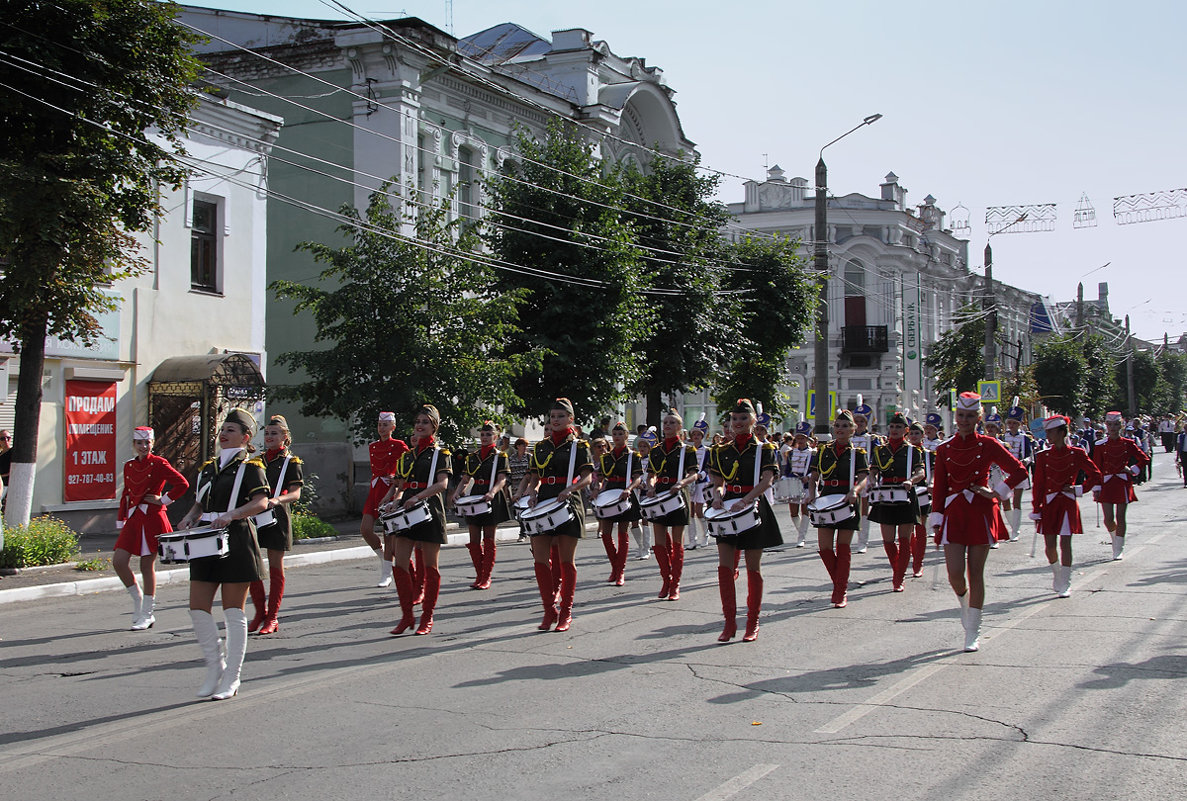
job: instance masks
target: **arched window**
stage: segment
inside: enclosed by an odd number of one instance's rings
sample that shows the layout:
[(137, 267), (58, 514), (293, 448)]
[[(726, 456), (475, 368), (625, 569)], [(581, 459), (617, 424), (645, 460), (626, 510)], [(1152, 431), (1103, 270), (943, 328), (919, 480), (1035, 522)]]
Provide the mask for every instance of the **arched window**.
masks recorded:
[(477, 192), (475, 181), (477, 172), (475, 163), (476, 155), (475, 150), (467, 146), (459, 147), (458, 156), (458, 193), (457, 197), (459, 216), (468, 219), (476, 219), (478, 215), (476, 202)]

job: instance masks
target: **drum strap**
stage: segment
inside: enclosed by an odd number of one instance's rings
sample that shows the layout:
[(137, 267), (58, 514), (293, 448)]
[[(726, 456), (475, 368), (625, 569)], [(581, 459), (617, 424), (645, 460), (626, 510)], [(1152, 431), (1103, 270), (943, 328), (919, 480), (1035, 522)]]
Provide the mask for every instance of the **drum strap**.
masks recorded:
[(855, 476), (856, 454), (856, 447), (851, 445), (851, 453), (849, 477), (849, 483), (850, 491), (852, 491), (854, 486)]
[(678, 464), (677, 475), (676, 480), (679, 481), (683, 480), (684, 476), (684, 469), (687, 450), (685, 446), (681, 443), (679, 447), (681, 448)]
[(235, 508), (238, 495), (241, 486), (246, 465), (246, 460), (240, 462), (230, 497), (226, 512), (229, 513)]
[(907, 480), (910, 481), (912, 475), (913, 457), (914, 446), (907, 443), (907, 449), (906, 472)]
[(440, 453), (440, 449), (434, 446), (434, 452), (430, 464), (429, 472), (426, 483), (426, 487), (436, 482), (435, 476), (438, 459)]
[(277, 481), (277, 486), (274, 490), (273, 494), (273, 498), (278, 497), (283, 492), (284, 480), (291, 458), (291, 455), (285, 457)]
[(756, 487), (759, 483), (760, 477), (762, 457), (763, 447), (755, 438), (754, 443), (756, 447), (756, 451), (754, 459), (754, 475), (752, 485)]
[(626, 469), (625, 486), (629, 488), (631, 481), (633, 462), (633, 452), (628, 447), (628, 453)]
[(492, 466), (490, 482), (490, 487), (493, 488), (496, 480), (499, 460), (499, 452), (496, 450), (492, 452)]
[(574, 476), (576, 455), (577, 440), (570, 440), (570, 453), (567, 477), (566, 487), (572, 484)]

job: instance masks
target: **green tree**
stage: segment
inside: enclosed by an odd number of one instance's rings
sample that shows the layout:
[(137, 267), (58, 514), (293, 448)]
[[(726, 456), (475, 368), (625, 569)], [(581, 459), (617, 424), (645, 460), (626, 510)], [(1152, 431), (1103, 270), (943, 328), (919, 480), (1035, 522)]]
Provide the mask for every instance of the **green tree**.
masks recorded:
[(969, 305), (962, 308), (956, 315), (957, 326), (942, 334), (933, 345), (929, 354), (924, 360), (926, 366), (932, 370), (937, 391), (943, 392), (950, 388), (956, 388), (958, 392), (975, 391), (979, 381), (985, 378), (984, 344), (985, 338), (985, 322), (978, 307)]
[(298, 246), (326, 266), (319, 278), (333, 289), (280, 280), (270, 285), (279, 298), (295, 299), (294, 314), (311, 313), (316, 329), (315, 341), (328, 344), (325, 349), (281, 354), (277, 361), (299, 377), (297, 382), (277, 389), (280, 396), (300, 402), (302, 414), (334, 417), (348, 421), (357, 444), (370, 438), (378, 411), (395, 410), (398, 419), (410, 422), (418, 405), (431, 402), (441, 413), (441, 438), (454, 444), (485, 419), (507, 419), (501, 411), (522, 405), (513, 387), (524, 370), (538, 368), (540, 354), (529, 349), (519, 353), (504, 353), (500, 344), (518, 335), (515, 306), (522, 289), (501, 295), (493, 289), (492, 267), (466, 255), (477, 251), (477, 236), (458, 221), (448, 222), (448, 202), (404, 218), (415, 224), (416, 242), (398, 234), (401, 221), (385, 188), (371, 195), (365, 218), (349, 205), (341, 210), (352, 221), (339, 227), (351, 244), (341, 248), (311, 241)]
[(1084, 408), (1086, 382), (1088, 366), (1082, 347), (1074, 335), (1051, 336), (1036, 346), (1033, 367), (1035, 380), (1043, 403), (1058, 413), (1074, 417)]
[(505, 341), (507, 353), (520, 353), (541, 349), (543, 357), (537, 369), (526, 370), (515, 383), (515, 393), (521, 400), (513, 409), (527, 416), (543, 415), (555, 396), (571, 398), (579, 420), (592, 418), (622, 401), (644, 373), (637, 346), (653, 322), (652, 300), (644, 295), (648, 278), (630, 227), (620, 210), (624, 196), (620, 180), (604, 174), (603, 164), (595, 158), (593, 149), (572, 126), (554, 123), (542, 141), (523, 133), (518, 140), (519, 157), (506, 160), (501, 173), (486, 180), (493, 210), (487, 218), (484, 237), (497, 259), (526, 269), (507, 269), (497, 275), (496, 288), (513, 294), (521, 329)]
[(1165, 390), (1164, 396), (1159, 399), (1159, 403), (1153, 410), (1164, 413), (1177, 413), (1184, 408), (1184, 397), (1187, 390), (1187, 355), (1163, 350), (1157, 360)]
[(1114, 368), (1116, 357), (1115, 353), (1108, 349), (1102, 336), (1098, 334), (1086, 336), (1083, 342), (1082, 349), (1086, 362), (1087, 370), (1085, 378), (1083, 412), (1095, 418), (1100, 418), (1108, 409), (1104, 408), (1111, 403), (1118, 391)]
[(1153, 413), (1161, 410), (1160, 398), (1166, 398), (1169, 394), (1165, 385), (1160, 386), (1162, 378), (1158, 363), (1150, 350), (1134, 350), (1130, 357), (1133, 361), (1134, 389), (1136, 408), (1130, 410), (1128, 396), (1128, 373), (1127, 360), (1124, 356), (1115, 363), (1114, 374), (1118, 389), (1113, 400), (1112, 408), (1122, 411), (1128, 416), (1144, 413)]
[(36, 459), (46, 336), (91, 344), (99, 334), (95, 313), (115, 306), (99, 289), (143, 268), (129, 232), (147, 231), (159, 209), (160, 186), (179, 187), (184, 172), (148, 134), (152, 129), (176, 150), (195, 96), (190, 86), (199, 71), (190, 51), (194, 38), (173, 23), (176, 5), (141, 0), (16, 0), (6, 3), (0, 28), (0, 197), (0, 260), (5, 267), (0, 283), (0, 335), (16, 341), (20, 351), (11, 487), (7, 507), (11, 523), (26, 524), (30, 515)]
[(792, 348), (803, 343), (814, 324), (818, 283), (805, 258), (797, 255), (798, 241), (779, 238), (745, 238), (734, 249), (734, 261), (740, 265), (729, 272), (723, 280), (723, 289), (731, 294), (720, 301), (735, 326), (735, 332), (730, 335), (721, 374), (713, 390), (714, 401), (721, 408), (729, 407), (741, 396), (764, 402), (764, 410), (779, 419), (788, 412), (787, 398), (781, 397), (777, 387), (786, 382), (786, 358)]
[(732, 258), (732, 248), (719, 232), (729, 214), (722, 205), (710, 200), (719, 183), (717, 176), (700, 175), (696, 168), (699, 158), (688, 161), (659, 158), (653, 161), (646, 172), (632, 166), (621, 171), (627, 220), (632, 227), (649, 285), (665, 292), (648, 297), (655, 321), (643, 334), (635, 349), (643, 369), (637, 381), (627, 389), (645, 398), (648, 424), (659, 426), (663, 410), (660, 397), (712, 385), (719, 366), (726, 362), (737, 322), (731, 315), (731, 306), (719, 297), (726, 260)]

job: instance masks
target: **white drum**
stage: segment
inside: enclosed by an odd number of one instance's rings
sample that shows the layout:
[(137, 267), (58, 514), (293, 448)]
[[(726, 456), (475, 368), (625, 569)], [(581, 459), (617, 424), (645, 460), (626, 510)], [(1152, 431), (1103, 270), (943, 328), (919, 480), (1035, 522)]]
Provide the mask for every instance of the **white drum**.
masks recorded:
[(630, 494), (623, 498), (623, 491), (618, 489), (610, 489), (599, 493), (593, 501), (592, 506), (595, 516), (600, 519), (614, 518), (630, 510)]
[(889, 486), (873, 489), (870, 494), (870, 502), (875, 503), (897, 505), (910, 503), (910, 491), (908, 487), (902, 486)]
[(820, 496), (808, 505), (809, 516), (811, 524), (816, 527), (831, 526), (849, 519), (855, 515), (854, 506), (846, 502), (846, 496), (838, 494)]
[(521, 520), (525, 532), (531, 535), (546, 534), (573, 519), (573, 513), (568, 503), (553, 499), (539, 503), (521, 514)]
[(915, 485), (914, 494), (917, 502), (920, 507), (930, 506), (931, 502), (930, 490), (927, 486), (921, 485)]
[(708, 506), (713, 502), (712, 484), (709, 480), (702, 482), (698, 481), (694, 486), (693, 491), (693, 502)]
[(221, 558), (229, 555), (229, 529), (208, 525), (185, 530), (161, 534), (158, 539), (158, 555), (162, 564), (183, 563), (196, 559), (214, 556)]
[(758, 503), (756, 501), (738, 511), (730, 511), (726, 509), (707, 508), (704, 515), (709, 535), (715, 537), (732, 537), (761, 525), (761, 519), (758, 509)]
[(522, 520), (523, 513), (530, 509), (530, 500), (529, 496), (525, 495), (519, 498), (513, 505), (513, 512), (517, 520)]
[(275, 524), (276, 523), (274, 511), (271, 508), (252, 517), (258, 530)]
[(787, 476), (777, 480), (773, 487), (774, 497), (777, 502), (784, 503), (801, 503), (806, 493), (806, 489), (801, 478), (793, 476)]
[(402, 505), (394, 510), (380, 516), (380, 520), (387, 534), (394, 534), (398, 532), (407, 530), (417, 525), (431, 520), (432, 516), (426, 501), (422, 500), (405, 510)]
[(469, 495), (460, 497), (456, 501), (456, 507), (460, 515), (467, 517), (477, 517), (491, 512), (492, 506), (490, 502), (486, 500), (483, 495)]
[(685, 507), (685, 502), (682, 493), (670, 490), (651, 498), (644, 498), (640, 503), (643, 516), (649, 520), (658, 520)]

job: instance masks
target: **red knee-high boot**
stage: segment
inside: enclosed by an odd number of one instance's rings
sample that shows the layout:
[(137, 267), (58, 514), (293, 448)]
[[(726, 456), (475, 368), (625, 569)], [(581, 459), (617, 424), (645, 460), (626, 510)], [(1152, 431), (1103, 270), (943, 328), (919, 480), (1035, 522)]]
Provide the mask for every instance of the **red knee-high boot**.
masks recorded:
[(399, 566), (393, 566), (393, 576), (402, 613), (401, 621), (389, 632), (395, 636), (403, 633), (415, 624), (415, 619), (413, 613), (413, 601), (415, 591), (410, 573), (406, 570)]
[(837, 559), (835, 551), (831, 549), (820, 549), (818, 552), (820, 557), (828, 572), (830, 580), (833, 583), (835, 592), (835, 579), (837, 564)]
[(466, 546), (470, 556), (476, 574), (474, 582), (470, 586), (471, 589), (478, 589), (482, 579), (483, 548), (481, 541), (478, 543), (467, 543)]
[(542, 631), (548, 631), (557, 620), (556, 595), (551, 567), (549, 563), (535, 562), (534, 566), (536, 579), (544, 610), (544, 617), (538, 629)]
[(760, 572), (748, 569), (747, 573), (748, 583), (747, 610), (747, 627), (743, 638), (743, 642), (752, 642), (756, 640), (759, 629), (759, 619), (763, 590), (763, 578)]
[(249, 586), (249, 590), (252, 602), (255, 609), (255, 615), (249, 623), (248, 628), (248, 632), (255, 632), (260, 626), (266, 617), (267, 611), (267, 601), (263, 581), (252, 581)]
[(569, 630), (572, 622), (572, 610), (574, 602), (577, 573), (575, 564), (569, 563), (562, 563), (561, 568), (562, 572), (561, 597), (558, 620), (555, 631), (562, 632)]
[(904, 590), (904, 585), (905, 575), (911, 560), (911, 542), (903, 543), (899, 543), (897, 558), (894, 568), (892, 582), (894, 591), (900, 592)]
[(434, 621), (433, 617), (435, 608), (439, 595), (441, 576), (438, 568), (427, 566), (425, 570), (425, 584), (424, 597), (420, 622), (415, 632), (418, 635), (426, 635), (432, 631)]
[(562, 575), (559, 545), (553, 544), (550, 549), (550, 554), (551, 574), (553, 578), (553, 586), (554, 602), (559, 603), (561, 599), (561, 589)]
[(665, 599), (669, 597), (671, 586), (671, 564), (670, 560), (671, 548), (666, 544), (662, 544), (658, 543), (653, 546), (653, 550), (662, 580), (662, 586), (658, 598)]
[(737, 611), (736, 604), (736, 592), (732, 568), (726, 566), (718, 565), (718, 574), (719, 591), (725, 623), (724, 628), (718, 639), (719, 642), (729, 642), (736, 634), (737, 629), (736, 618)]
[(899, 558), (899, 550), (897, 542), (883, 542), (884, 550), (888, 558), (892, 571), (892, 588), (896, 591), (901, 590), (901, 582), (897, 577), (897, 569)]
[(279, 567), (270, 567), (270, 576), (267, 611), (265, 618), (258, 631), (259, 635), (265, 635), (274, 633), (278, 631), (278, 614), (285, 587), (285, 575), (283, 569)]
[(602, 540), (607, 557), (611, 567), (611, 571), (607, 582), (613, 583), (616, 579), (617, 553), (614, 544), (614, 536), (613, 531), (601, 535)]
[(911, 551), (912, 553), (912, 571), (914, 576), (918, 577), (922, 576), (923, 563), (925, 556), (927, 544), (927, 535), (926, 530), (923, 524), (917, 524), (914, 528)]
[(739, 576), (739, 566), (742, 554), (742, 549), (735, 549), (733, 562), (734, 578), (736, 582)]
[(491, 581), (496, 555), (496, 542), (494, 538), (483, 539), (482, 562), (479, 580), (478, 589), (489, 589), (491, 585)]
[(836, 544), (836, 570), (834, 574), (834, 586), (832, 598), (832, 602), (835, 607), (840, 608), (847, 606), (847, 588), (851, 564), (851, 547), (847, 544)]
[(678, 600), (680, 596), (680, 583), (684, 562), (685, 550), (682, 542), (672, 544), (670, 555), (670, 571), (671, 581), (668, 599), (672, 601)]
[(621, 531), (618, 536), (618, 547), (616, 553), (615, 584), (618, 586), (623, 586), (625, 582), (625, 565), (629, 555), (630, 541), (630, 536), (628, 531)]
[(426, 576), (424, 556), (422, 550), (418, 547), (414, 547), (414, 554), (415, 565), (412, 577), (415, 591), (414, 604), (421, 604), (425, 596), (425, 588)]

